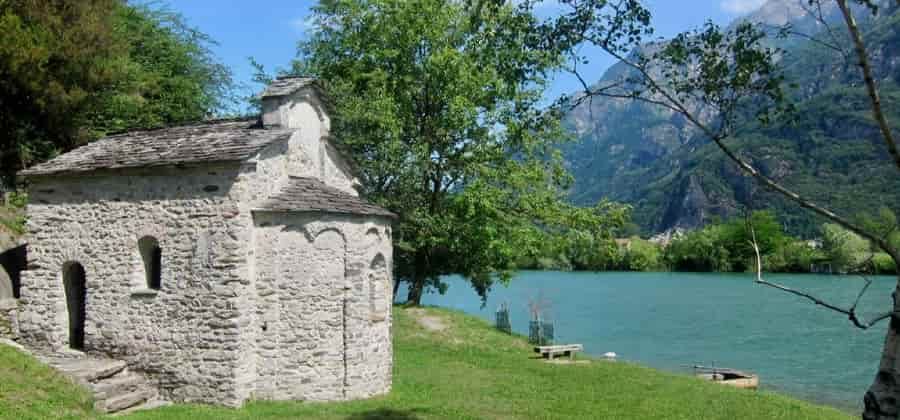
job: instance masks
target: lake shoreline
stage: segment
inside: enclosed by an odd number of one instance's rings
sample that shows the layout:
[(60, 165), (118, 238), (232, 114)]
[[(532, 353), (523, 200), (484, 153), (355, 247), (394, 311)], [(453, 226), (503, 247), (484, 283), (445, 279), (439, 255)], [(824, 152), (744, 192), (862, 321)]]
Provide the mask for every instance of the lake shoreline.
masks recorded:
[[(444, 277), (450, 286), (446, 295), (426, 294), (422, 304), (441, 306), (476, 315), (492, 323), (497, 304), (509, 303), (514, 333), (527, 334), (528, 302), (539, 298), (548, 301), (547, 317), (554, 320), (558, 343), (583, 343), (587, 354), (599, 356), (608, 351), (616, 352), (621, 359), (670, 372), (690, 374), (686, 366), (698, 364), (728, 367), (759, 373), (762, 387), (813, 402), (827, 404), (847, 412), (856, 412), (862, 406), (862, 397), (876, 373), (885, 327), (862, 331), (853, 328), (844, 317), (777, 290), (756, 285), (750, 273), (592, 272), (521, 271), (507, 287), (500, 285), (493, 287), (484, 308), (472, 288), (457, 276)], [(771, 274), (772, 279), (814, 292), (836, 302), (852, 302), (863, 281), (853, 276), (804, 274)], [(873, 276), (873, 285), (859, 306), (864, 314), (878, 312), (880, 306), (888, 305), (895, 278)]]

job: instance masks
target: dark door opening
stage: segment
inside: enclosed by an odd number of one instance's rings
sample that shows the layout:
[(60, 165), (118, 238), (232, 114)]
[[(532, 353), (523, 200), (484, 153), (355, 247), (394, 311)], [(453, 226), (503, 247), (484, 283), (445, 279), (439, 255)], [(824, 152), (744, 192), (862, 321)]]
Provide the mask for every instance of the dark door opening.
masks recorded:
[(85, 335), (84, 331), (86, 314), (85, 307), (86, 295), (85, 272), (83, 266), (75, 261), (64, 265), (63, 270), (63, 276), (68, 314), (69, 338), (69, 345), (71, 349), (84, 350), (85, 339)]

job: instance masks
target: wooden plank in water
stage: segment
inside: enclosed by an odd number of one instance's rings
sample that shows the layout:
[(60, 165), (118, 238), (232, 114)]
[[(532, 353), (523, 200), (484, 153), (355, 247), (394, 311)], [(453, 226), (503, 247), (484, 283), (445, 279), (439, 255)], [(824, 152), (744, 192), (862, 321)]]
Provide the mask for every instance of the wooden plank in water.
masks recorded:
[(700, 366), (694, 366), (695, 371), (723, 374), (724, 375), (733, 375), (743, 377), (749, 377), (753, 376), (752, 374), (747, 372), (729, 368), (723, 368)]

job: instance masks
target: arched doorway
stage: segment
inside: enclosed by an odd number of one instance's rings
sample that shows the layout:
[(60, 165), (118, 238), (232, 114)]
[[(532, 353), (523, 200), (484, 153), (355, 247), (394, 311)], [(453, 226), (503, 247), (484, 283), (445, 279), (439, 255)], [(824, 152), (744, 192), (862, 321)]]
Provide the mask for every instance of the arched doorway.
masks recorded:
[(63, 265), (63, 281), (65, 289), (68, 316), (69, 338), (69, 345), (71, 349), (84, 350), (85, 338), (84, 330), (86, 314), (85, 310), (86, 292), (86, 286), (85, 271), (82, 265), (76, 262), (70, 262)]

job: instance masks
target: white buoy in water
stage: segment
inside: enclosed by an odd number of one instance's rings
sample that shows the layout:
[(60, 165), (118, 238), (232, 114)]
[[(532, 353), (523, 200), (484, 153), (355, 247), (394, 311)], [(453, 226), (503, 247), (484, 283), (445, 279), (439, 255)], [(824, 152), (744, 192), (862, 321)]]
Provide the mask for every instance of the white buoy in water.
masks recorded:
[(609, 360), (614, 360), (617, 356), (618, 355), (614, 352), (608, 352), (603, 354), (604, 358), (608, 359)]

